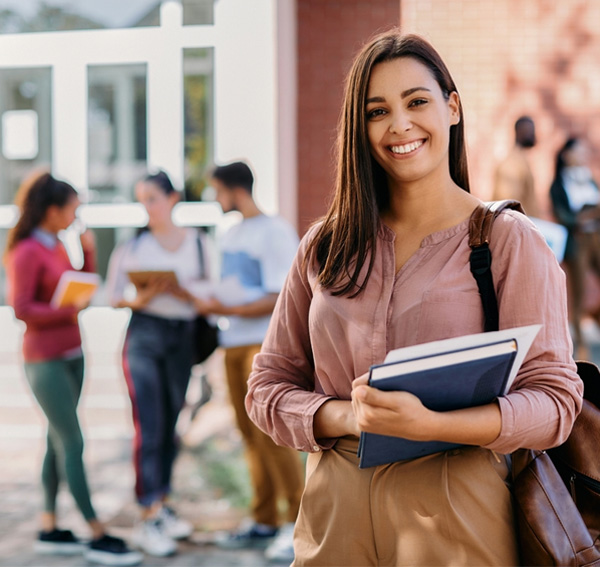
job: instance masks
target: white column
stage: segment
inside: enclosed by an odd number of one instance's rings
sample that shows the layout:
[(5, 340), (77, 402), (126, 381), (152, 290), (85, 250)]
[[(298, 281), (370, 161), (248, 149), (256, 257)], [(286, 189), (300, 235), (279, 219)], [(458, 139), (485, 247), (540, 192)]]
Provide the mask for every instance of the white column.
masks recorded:
[(292, 225), (297, 227), (298, 220), (297, 173), (297, 44), (296, 21), (296, 0), (279, 0), (277, 7), (277, 60), (278, 82), (278, 99), (277, 142), (279, 167), (277, 192), (279, 207), (279, 213), (289, 221)]
[(147, 112), (150, 119), (148, 125), (148, 168), (165, 168), (176, 188), (183, 189), (184, 177), (183, 112), (183, 56), (180, 42), (176, 39), (182, 24), (182, 7), (179, 2), (169, 1), (161, 4), (161, 34), (164, 40), (148, 56), (148, 101)]
[(128, 195), (130, 189), (129, 184), (131, 183), (130, 168), (135, 156), (134, 145), (135, 142), (134, 137), (135, 128), (134, 119), (134, 98), (135, 94), (131, 77), (126, 76), (125, 73), (119, 73), (115, 85), (115, 116), (117, 143), (121, 151), (120, 161), (117, 168), (115, 182), (117, 189), (118, 195)]
[(88, 156), (87, 123), (87, 68), (83, 61), (61, 59), (54, 64), (52, 76), (52, 172), (58, 178), (67, 180), (83, 193), (87, 195), (87, 168)]
[(273, 213), (278, 211), (277, 186), (278, 182), (277, 119), (277, 81), (275, 43), (276, 31), (276, 0), (221, 0), (215, 3), (215, 26), (216, 32), (215, 63), (215, 159), (219, 163), (242, 159), (249, 161), (256, 174), (256, 198), (264, 212)]

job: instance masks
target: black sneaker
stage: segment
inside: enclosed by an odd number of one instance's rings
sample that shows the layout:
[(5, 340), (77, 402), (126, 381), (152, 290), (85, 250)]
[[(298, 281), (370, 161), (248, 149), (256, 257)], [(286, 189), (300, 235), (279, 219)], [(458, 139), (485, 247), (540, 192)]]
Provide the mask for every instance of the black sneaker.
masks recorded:
[(259, 548), (265, 548), (271, 543), (278, 532), (278, 527), (270, 526), (264, 524), (254, 523), (246, 527), (234, 532), (227, 533), (222, 537), (216, 539), (217, 546), (226, 549)]
[(85, 558), (89, 561), (103, 565), (122, 566), (138, 565), (143, 559), (143, 555), (139, 552), (130, 550), (126, 544), (122, 539), (105, 534), (101, 537), (91, 541), (85, 554)]
[(79, 539), (69, 530), (63, 530), (56, 529), (49, 531), (40, 531), (37, 539), (34, 545), (34, 549), (38, 554), (75, 555), (82, 553), (85, 549), (85, 545), (81, 543)]

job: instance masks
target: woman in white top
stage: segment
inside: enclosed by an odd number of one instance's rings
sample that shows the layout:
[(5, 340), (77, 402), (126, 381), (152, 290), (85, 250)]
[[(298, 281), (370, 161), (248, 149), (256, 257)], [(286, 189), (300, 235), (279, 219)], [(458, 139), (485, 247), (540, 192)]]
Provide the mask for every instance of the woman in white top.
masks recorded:
[[(148, 210), (148, 225), (136, 237), (115, 249), (110, 259), (107, 282), (109, 300), (114, 307), (126, 307), (132, 310), (123, 353), (123, 367), (131, 400), (135, 430), (134, 449), (134, 462), (136, 477), (136, 496), (141, 509), (141, 521), (134, 534), (134, 542), (147, 553), (157, 556), (165, 556), (176, 552), (175, 540), (191, 535), (191, 525), (176, 516), (166, 502), (170, 490), (172, 470), (177, 451), (175, 428), (178, 416), (184, 402), (192, 365), (195, 310), (190, 292), (194, 283), (207, 275), (199, 232), (194, 229), (175, 226), (170, 213), (180, 197), (165, 172), (143, 178), (135, 187), (136, 198)], [(155, 275), (145, 284), (132, 285), (129, 273), (140, 271), (173, 271), (177, 279)]]

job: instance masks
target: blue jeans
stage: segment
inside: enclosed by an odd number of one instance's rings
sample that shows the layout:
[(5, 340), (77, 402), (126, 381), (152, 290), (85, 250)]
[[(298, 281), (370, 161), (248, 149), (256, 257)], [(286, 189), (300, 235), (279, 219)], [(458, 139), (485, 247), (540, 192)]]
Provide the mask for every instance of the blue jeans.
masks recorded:
[(178, 447), (175, 431), (177, 419), (184, 402), (192, 365), (193, 321), (168, 319), (140, 313), (133, 313), (128, 329), (123, 354), (123, 367), (132, 404), (133, 419), (135, 428), (134, 447), (134, 463), (136, 475), (136, 497), (142, 506), (149, 507), (170, 492), (172, 471)]

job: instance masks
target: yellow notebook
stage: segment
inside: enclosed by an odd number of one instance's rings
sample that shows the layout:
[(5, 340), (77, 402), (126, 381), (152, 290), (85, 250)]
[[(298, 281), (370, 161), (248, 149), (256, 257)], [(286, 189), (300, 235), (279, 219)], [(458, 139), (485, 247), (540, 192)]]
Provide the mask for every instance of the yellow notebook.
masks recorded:
[(80, 301), (90, 300), (93, 295), (100, 284), (100, 277), (97, 273), (74, 271), (65, 271), (61, 277), (51, 300), (51, 305), (56, 308), (70, 306)]

